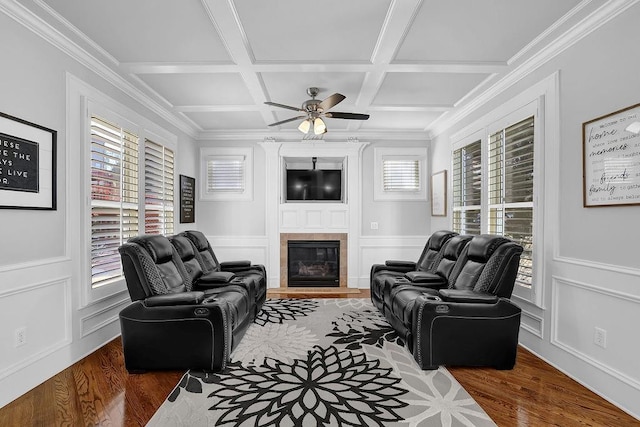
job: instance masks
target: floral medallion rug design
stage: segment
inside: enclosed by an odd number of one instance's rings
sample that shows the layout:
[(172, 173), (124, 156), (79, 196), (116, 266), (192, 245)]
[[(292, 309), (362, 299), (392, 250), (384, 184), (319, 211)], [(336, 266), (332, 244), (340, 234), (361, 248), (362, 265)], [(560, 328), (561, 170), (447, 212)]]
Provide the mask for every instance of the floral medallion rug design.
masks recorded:
[(449, 426), (496, 426), (488, 416), (445, 368), (422, 372), (391, 326), (368, 299), (269, 299), (232, 355), (226, 370), (218, 374), (188, 371), (150, 421), (149, 426)]

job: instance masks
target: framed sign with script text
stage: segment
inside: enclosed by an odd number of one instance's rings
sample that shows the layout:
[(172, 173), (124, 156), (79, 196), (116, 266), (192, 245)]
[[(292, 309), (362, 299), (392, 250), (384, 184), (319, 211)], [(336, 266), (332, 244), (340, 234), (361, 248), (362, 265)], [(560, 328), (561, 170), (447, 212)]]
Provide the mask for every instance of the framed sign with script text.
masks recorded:
[(56, 144), (57, 132), (41, 126), (0, 112), (0, 208), (56, 210)]
[(612, 206), (623, 205), (640, 205), (640, 103), (632, 106), (583, 123), (583, 193), (584, 207)]

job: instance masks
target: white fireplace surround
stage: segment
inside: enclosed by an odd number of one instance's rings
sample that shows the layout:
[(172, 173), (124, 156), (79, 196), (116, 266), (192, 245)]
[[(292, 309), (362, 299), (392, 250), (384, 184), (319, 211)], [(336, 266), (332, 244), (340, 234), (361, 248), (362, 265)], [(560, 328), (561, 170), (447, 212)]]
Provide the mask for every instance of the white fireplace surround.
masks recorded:
[[(362, 142), (342, 142), (302, 141), (300, 142), (264, 142), (259, 144), (266, 152), (266, 181), (278, 184), (266, 186), (266, 205), (267, 271), (276, 273), (277, 277), (270, 275), (270, 287), (277, 287), (281, 282), (280, 235), (296, 233), (347, 233), (347, 287), (358, 288), (359, 256), (359, 239), (361, 226), (362, 150), (369, 144)], [(284, 202), (283, 192), (285, 187), (284, 178), (284, 158), (343, 158), (343, 202), (302, 202), (288, 203)]]

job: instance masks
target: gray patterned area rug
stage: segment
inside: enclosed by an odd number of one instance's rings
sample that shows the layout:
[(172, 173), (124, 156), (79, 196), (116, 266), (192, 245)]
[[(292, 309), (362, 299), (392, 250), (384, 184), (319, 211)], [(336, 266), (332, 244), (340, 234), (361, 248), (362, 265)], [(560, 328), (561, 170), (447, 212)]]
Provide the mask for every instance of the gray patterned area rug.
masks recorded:
[(219, 374), (208, 374), (191, 370), (185, 374), (177, 386), (149, 422), (149, 426), (394, 426), (495, 426), (489, 417), (446, 369), (421, 371), (400, 338), (368, 299), (269, 299), (232, 355), (226, 370)]

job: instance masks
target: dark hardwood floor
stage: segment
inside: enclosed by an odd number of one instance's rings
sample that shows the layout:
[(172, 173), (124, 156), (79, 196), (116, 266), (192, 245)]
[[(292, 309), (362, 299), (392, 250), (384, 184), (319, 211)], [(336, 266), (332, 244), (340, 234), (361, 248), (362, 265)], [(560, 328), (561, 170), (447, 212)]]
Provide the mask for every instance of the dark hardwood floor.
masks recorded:
[[(139, 375), (130, 375), (125, 371), (120, 339), (115, 339), (90, 355), (56, 375), (13, 402), (0, 409), (0, 426), (86, 426), (99, 425), (122, 426), (144, 426), (180, 379), (183, 372), (156, 372)], [(640, 422), (617, 408), (521, 347), (515, 368), (511, 371), (477, 368), (448, 368), (452, 374), (499, 426), (640, 426)], [(279, 290), (268, 295), (273, 298), (289, 298), (369, 297), (368, 290), (357, 293), (286, 293)]]

